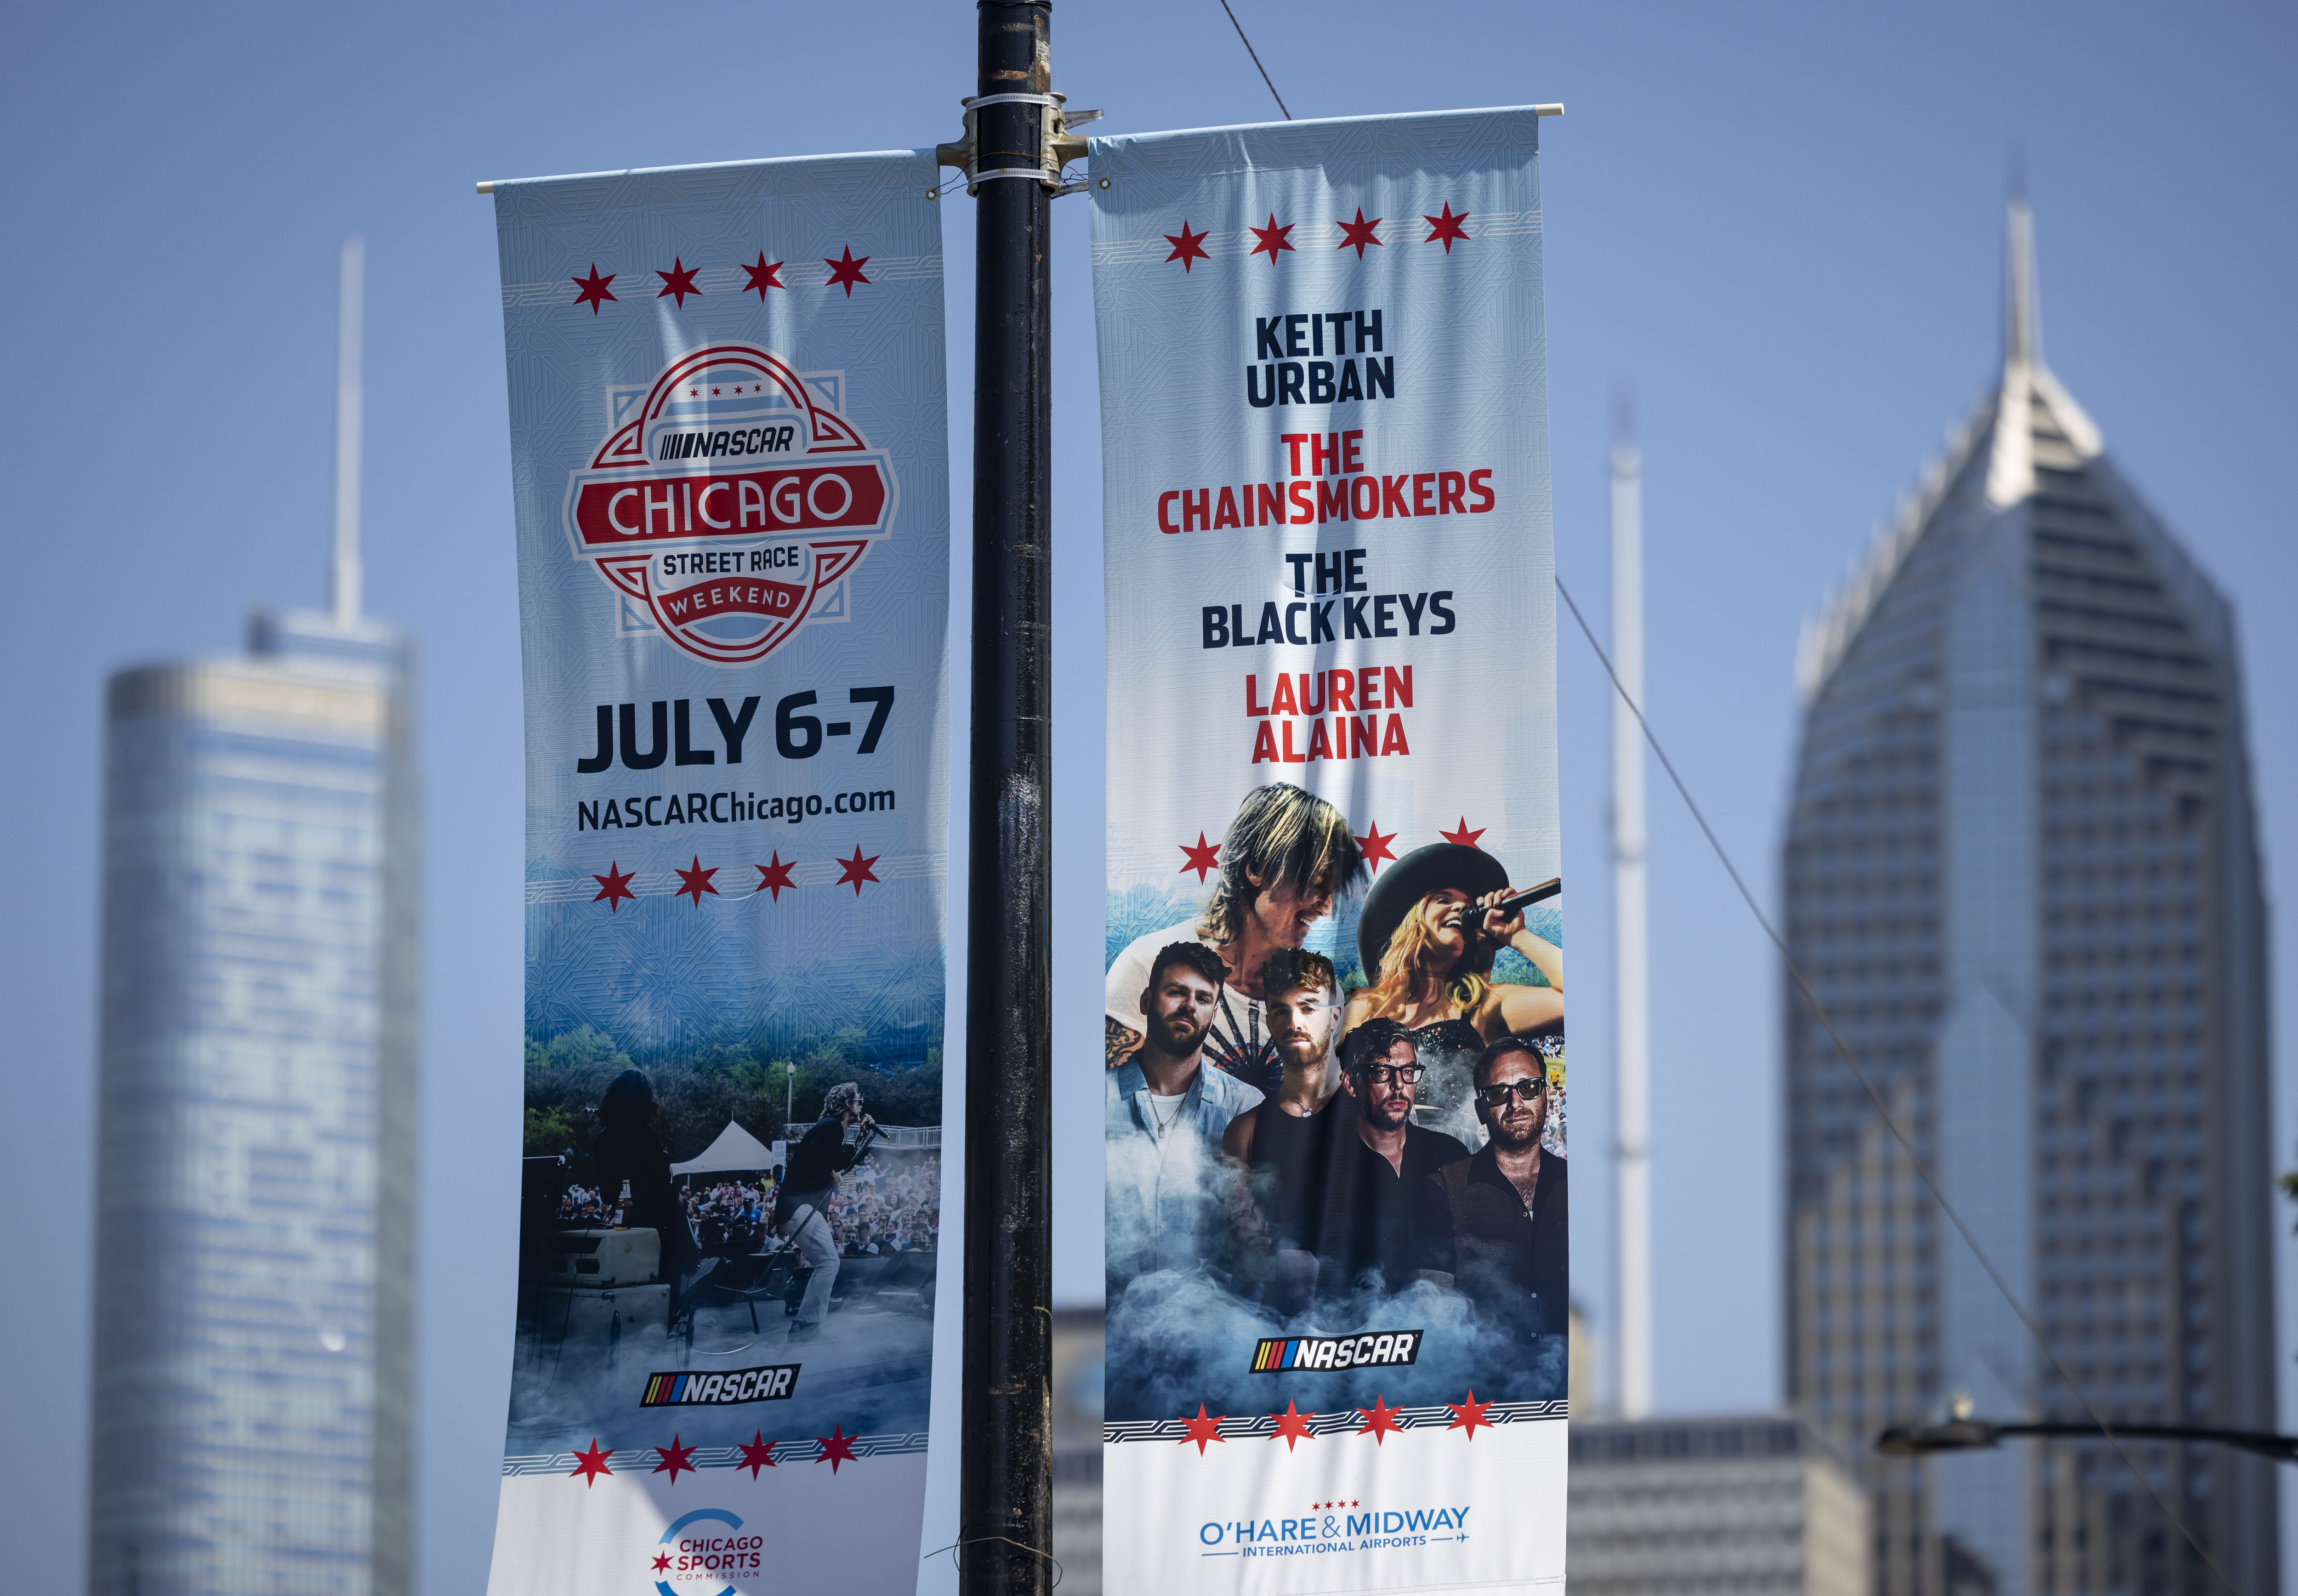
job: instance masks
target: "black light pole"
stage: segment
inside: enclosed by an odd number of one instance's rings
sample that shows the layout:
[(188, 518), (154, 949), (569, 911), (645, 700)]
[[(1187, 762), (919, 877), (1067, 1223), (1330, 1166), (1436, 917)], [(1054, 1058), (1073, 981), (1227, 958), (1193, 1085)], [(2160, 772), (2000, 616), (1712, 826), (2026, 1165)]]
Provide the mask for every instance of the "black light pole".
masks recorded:
[(1008, 173), (1042, 167), (1050, 95), (1049, 0), (979, 0), (979, 97), (1017, 96), (974, 107), (972, 172), (978, 175), (971, 776), (969, 785), (964, 1271), (959, 1570), (966, 1596), (1043, 1595), (1053, 1584), (1050, 1554), (1050, 552), (1049, 191), (1042, 182)]

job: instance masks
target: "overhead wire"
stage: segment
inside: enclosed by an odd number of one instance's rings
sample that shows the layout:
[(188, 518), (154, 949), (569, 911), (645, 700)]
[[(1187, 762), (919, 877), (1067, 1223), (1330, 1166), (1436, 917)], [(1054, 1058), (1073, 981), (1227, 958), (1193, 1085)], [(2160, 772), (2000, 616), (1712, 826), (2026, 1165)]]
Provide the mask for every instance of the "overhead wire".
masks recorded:
[(1281, 95), (1276, 89), (1268, 71), (1242, 27), (1228, 0), (1220, 0), (1223, 8), (1267, 87), (1287, 120), (1294, 120)]
[(1591, 649), (1746, 906), (1776, 950), (1788, 974), (1930, 1195), (2107, 1444), (2219, 1582), (2231, 1593), (2236, 1588), (2182, 1518), (2158, 1491), (2058, 1355), (2042, 1327), (2025, 1306), (1943, 1190), (1798, 965), (1784, 940), (1767, 916), (1659, 740), (1642, 709), (1623, 684), (1609, 658), (1559, 575), (1554, 583)]

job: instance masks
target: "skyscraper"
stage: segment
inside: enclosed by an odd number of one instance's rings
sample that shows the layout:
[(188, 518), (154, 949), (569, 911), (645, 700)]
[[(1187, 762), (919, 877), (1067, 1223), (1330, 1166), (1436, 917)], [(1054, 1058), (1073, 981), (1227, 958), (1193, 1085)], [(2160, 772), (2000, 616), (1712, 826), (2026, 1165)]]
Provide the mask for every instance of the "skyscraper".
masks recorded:
[[(2128, 1422), (2274, 1427), (2266, 938), (2233, 609), (2104, 455), (2098, 430), (2042, 361), (2028, 208), (2009, 210), (2002, 376), (1805, 640), (1798, 674), (1806, 709), (1783, 856), (1787, 935), (1795, 956), (1982, 1247), (2102, 1414)], [(1824, 1031), (1792, 988), (1786, 993), (1788, 1392), (1801, 1411), (1863, 1451), (1877, 1429), (1966, 1399), (1980, 1417), (2085, 1417), (1979, 1263), (1930, 1203)], [(2143, 1486), (2102, 1443), (2079, 1443), (1863, 1466), (1873, 1492), (1878, 1592), (2201, 1591), (2217, 1584)], [(2131, 1444), (2134, 1460), (2238, 1590), (2270, 1591), (2278, 1581), (2272, 1465), (2222, 1448)]]
[(360, 614), (357, 515), (359, 261), (346, 246), (334, 607), (327, 613), (254, 616), (245, 657), (123, 669), (111, 680), (108, 699), (90, 1589), (99, 1596), (399, 1596), (411, 1585), (417, 836), (405, 644)]

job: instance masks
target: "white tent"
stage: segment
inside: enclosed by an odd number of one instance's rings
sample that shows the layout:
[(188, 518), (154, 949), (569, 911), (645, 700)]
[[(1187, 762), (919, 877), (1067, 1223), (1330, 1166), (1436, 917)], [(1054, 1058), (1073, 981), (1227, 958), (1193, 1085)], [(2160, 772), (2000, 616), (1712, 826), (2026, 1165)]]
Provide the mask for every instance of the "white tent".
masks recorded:
[(764, 1171), (773, 1168), (776, 1161), (767, 1148), (735, 1121), (731, 1121), (707, 1148), (692, 1160), (671, 1165), (674, 1176), (698, 1173)]

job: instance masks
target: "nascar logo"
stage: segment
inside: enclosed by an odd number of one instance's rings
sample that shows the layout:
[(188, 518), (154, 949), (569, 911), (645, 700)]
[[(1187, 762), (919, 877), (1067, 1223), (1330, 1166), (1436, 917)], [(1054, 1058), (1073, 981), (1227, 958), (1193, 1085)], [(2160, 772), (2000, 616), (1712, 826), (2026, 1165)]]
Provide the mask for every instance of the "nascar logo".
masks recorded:
[(1335, 1337), (1269, 1338), (1259, 1340), (1251, 1367), (1253, 1372), (1276, 1372), (1409, 1365), (1415, 1361), (1424, 1330), (1409, 1330)]
[(697, 1405), (722, 1405), (789, 1398), (800, 1365), (793, 1364), (715, 1373), (667, 1372), (650, 1375), (641, 1402), (644, 1408)]

